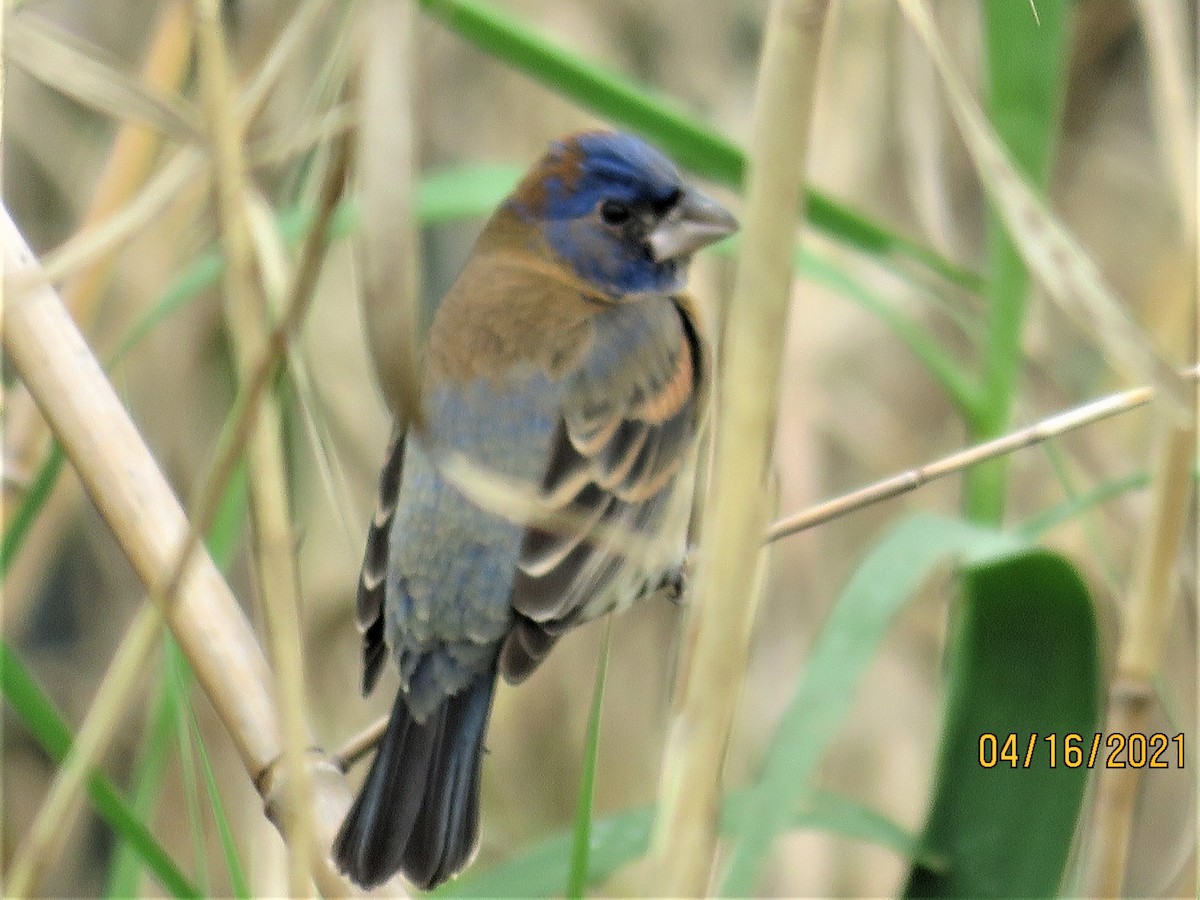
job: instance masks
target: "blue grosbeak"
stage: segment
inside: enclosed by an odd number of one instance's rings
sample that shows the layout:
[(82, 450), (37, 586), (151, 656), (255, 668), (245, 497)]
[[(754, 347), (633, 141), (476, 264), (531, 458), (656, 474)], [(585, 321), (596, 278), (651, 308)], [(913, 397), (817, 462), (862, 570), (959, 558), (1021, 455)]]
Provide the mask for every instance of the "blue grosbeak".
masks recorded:
[[(682, 291), (692, 253), (734, 232), (737, 222), (723, 207), (683, 183), (676, 168), (656, 150), (627, 133), (585, 132), (556, 142), (488, 221), (465, 268), (441, 304), (431, 328), (423, 364), (422, 400), (427, 426), (419, 433), (395, 439), (381, 477), (380, 504), (369, 534), (358, 594), (358, 619), (364, 635), (364, 693), (373, 689), (388, 649), (400, 667), (400, 690), (368, 777), (335, 842), (334, 859), (355, 882), (370, 888), (400, 870), (419, 887), (433, 888), (466, 866), (478, 841), (481, 750), (498, 672), (513, 684), (527, 678), (566, 630), (622, 606), (678, 575), (685, 551), (692, 487), (688, 463), (702, 416), (711, 362), (692, 302)], [(445, 451), (457, 452), (481, 468), (538, 489), (544, 514), (506, 515), (481, 508), (438, 462)]]

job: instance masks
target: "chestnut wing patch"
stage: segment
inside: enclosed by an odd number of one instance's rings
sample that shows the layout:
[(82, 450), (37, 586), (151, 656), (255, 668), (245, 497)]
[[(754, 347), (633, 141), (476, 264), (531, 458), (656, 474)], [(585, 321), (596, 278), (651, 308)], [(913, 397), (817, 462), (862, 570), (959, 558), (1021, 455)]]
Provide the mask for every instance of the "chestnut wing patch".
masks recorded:
[(541, 490), (549, 505), (564, 514), (560, 521), (526, 528), (511, 602), (518, 616), (501, 656), (501, 670), (511, 682), (529, 675), (560, 635), (577, 622), (589, 601), (606, 588), (628, 560), (630, 543), (652, 536), (665, 504), (668, 486), (680, 469), (692, 443), (700, 416), (706, 363), (699, 337), (686, 309), (666, 297), (616, 307), (596, 318), (596, 336), (586, 358), (564, 388), (561, 416)]

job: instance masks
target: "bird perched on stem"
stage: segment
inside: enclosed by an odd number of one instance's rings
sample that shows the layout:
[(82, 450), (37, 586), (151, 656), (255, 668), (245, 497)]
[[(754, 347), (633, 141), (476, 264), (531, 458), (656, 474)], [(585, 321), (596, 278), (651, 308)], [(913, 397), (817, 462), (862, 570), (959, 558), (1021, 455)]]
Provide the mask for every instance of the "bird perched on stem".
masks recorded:
[[(437, 310), (425, 350), (422, 375), (423, 429), (395, 439), (381, 476), (379, 505), (367, 542), (358, 595), (358, 621), (364, 637), (364, 693), (373, 689), (389, 652), (400, 668), (400, 689), (370, 772), (335, 841), (334, 856), (341, 869), (362, 887), (375, 886), (399, 871), (421, 888), (432, 889), (468, 864), (478, 842), (481, 753), (497, 674), (514, 683), (526, 679), (565, 632), (677, 579), (685, 555), (693, 480), (690, 462), (704, 410), (711, 362), (694, 306), (683, 290), (691, 254), (737, 230), (731, 213), (682, 181), (677, 169), (648, 143), (625, 133), (585, 132), (556, 141), (488, 221), (464, 269)], [(446, 469), (452, 456), (536, 495), (535, 511), (487, 507)]]

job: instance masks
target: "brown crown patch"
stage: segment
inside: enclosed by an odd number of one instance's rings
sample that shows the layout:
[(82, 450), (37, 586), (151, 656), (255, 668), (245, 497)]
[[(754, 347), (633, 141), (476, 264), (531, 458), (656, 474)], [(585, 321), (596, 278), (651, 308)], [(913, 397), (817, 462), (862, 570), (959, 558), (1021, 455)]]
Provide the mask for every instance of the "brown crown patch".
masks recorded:
[(544, 212), (548, 201), (547, 186), (556, 179), (567, 192), (573, 190), (581, 174), (584, 153), (579, 139), (588, 134), (601, 132), (577, 132), (555, 141), (547, 152), (519, 183), (512, 196), (516, 202), (536, 213)]

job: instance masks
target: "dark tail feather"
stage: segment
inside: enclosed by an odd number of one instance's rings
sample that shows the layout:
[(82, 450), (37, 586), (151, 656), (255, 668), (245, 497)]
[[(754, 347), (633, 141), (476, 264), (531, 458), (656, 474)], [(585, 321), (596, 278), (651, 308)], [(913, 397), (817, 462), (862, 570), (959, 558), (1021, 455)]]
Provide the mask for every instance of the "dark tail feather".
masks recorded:
[(495, 681), (495, 670), (479, 675), (464, 691), (450, 697), (422, 723), (415, 722), (409, 713), (403, 694), (399, 695), (366, 782), (343, 823), (334, 844), (333, 855), (340, 869), (363, 888), (375, 887), (400, 870), (412, 882), (428, 891), (458, 872), (471, 860), (479, 833), (478, 799), (482, 749)]

